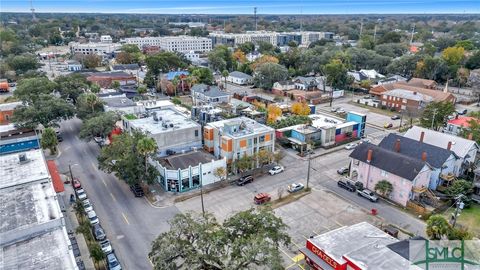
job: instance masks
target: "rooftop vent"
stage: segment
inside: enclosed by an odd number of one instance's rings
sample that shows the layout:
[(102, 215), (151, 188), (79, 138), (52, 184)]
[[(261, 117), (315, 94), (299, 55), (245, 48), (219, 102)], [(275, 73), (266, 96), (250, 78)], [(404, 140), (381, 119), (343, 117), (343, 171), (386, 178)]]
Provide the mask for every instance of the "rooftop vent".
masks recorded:
[(29, 161), (25, 153), (21, 153), (20, 155), (19, 153), (19, 163), (22, 164), (27, 163)]

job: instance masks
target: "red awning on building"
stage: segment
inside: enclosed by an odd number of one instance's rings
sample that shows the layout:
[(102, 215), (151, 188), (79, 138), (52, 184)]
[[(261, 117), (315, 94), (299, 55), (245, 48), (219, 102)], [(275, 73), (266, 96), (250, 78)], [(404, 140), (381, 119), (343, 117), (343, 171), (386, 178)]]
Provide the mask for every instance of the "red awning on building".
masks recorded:
[(51, 176), (54, 189), (56, 193), (60, 193), (65, 191), (65, 188), (62, 180), (58, 171), (58, 169), (54, 160), (48, 160), (47, 163), (48, 169)]

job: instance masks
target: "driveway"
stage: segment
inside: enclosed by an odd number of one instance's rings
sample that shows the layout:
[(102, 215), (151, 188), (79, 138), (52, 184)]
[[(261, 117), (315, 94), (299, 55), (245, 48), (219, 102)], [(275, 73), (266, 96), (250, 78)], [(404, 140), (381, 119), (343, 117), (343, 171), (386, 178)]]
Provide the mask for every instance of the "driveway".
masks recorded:
[(87, 143), (78, 139), (77, 135), (82, 122), (77, 119), (62, 122), (61, 127), (64, 140), (60, 145), (60, 155), (58, 159), (59, 170), (68, 176), (68, 165), (71, 164), (73, 175), (79, 179), (93, 205), (101, 223), (124, 269), (153, 269), (147, 257), (151, 247), (151, 242), (161, 233), (170, 229), (167, 221), (179, 212), (175, 206), (163, 208), (154, 208), (143, 198), (135, 198), (126, 183), (118, 179), (114, 175), (105, 173), (97, 169), (97, 156), (100, 148), (94, 143)]

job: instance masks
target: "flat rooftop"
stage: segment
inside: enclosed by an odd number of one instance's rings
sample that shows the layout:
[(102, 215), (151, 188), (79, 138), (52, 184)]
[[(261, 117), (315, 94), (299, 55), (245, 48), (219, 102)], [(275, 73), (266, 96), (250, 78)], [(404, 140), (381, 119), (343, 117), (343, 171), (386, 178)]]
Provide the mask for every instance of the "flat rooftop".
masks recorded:
[(183, 154), (179, 154), (171, 156), (164, 158), (162, 164), (166, 165), (167, 168), (172, 169), (185, 169), (191, 166), (194, 167), (201, 163), (203, 164), (211, 162), (213, 160), (217, 160), (213, 155), (209, 153), (202, 150), (198, 150), (200, 151), (195, 151)]
[[(236, 138), (241, 137), (252, 134), (258, 134), (268, 132), (273, 132), (274, 129), (265, 125), (259, 123), (249, 118), (241, 116), (243, 117), (240, 117), (213, 122), (206, 124), (212, 126), (218, 129), (222, 129), (224, 131), (224, 135), (229, 135)], [(229, 125), (234, 126), (236, 125), (240, 127), (233, 132), (227, 131), (224, 127)]]
[(72, 251), (68, 248), (70, 244), (65, 228), (66, 227), (60, 227), (50, 232), (42, 234), (24, 241), (18, 242), (12, 245), (4, 246), (0, 249), (0, 269), (7, 270), (32, 269), (65, 270), (76, 269), (75, 260)]
[(104, 103), (105, 101), (105, 105), (109, 107), (113, 107), (117, 108), (128, 107), (136, 106), (136, 103), (126, 97), (118, 97), (114, 96), (112, 97), (108, 96), (110, 97), (100, 97), (100, 98)]
[(48, 221), (61, 218), (62, 216), (56, 196), (56, 194), (50, 181), (46, 179), (45, 181), (13, 187), (0, 189), (0, 216), (2, 217), (2, 221), (0, 224), (0, 233), (4, 233), (9, 231), (23, 229), (32, 226), (48, 222)]
[[(42, 150), (32, 150), (24, 152), (5, 155), (0, 156), (0, 189), (32, 182), (48, 178), (50, 177), (43, 155)], [(24, 153), (26, 156), (26, 162), (20, 162), (19, 155)]]
[(343, 123), (343, 121), (336, 119), (335, 118), (320, 114), (312, 114), (314, 115), (309, 115), (309, 116), (312, 121), (312, 126), (316, 128), (330, 128)]
[(186, 129), (193, 128), (200, 128), (200, 125), (184, 114), (172, 108), (163, 109), (154, 111), (156, 113), (158, 121), (155, 120), (153, 115), (145, 118), (138, 119), (132, 120), (128, 120), (132, 128), (141, 130), (148, 133), (153, 134), (167, 133), (176, 130)]

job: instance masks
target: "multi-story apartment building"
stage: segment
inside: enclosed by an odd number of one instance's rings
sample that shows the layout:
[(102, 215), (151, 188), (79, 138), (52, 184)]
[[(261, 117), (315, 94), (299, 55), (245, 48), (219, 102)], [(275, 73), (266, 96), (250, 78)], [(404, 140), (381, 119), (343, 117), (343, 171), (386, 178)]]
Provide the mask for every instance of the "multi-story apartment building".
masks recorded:
[(260, 151), (265, 150), (273, 153), (275, 145), (275, 137), (273, 128), (266, 126), (246, 117), (239, 117), (231, 119), (208, 123), (204, 128), (204, 149), (210, 152), (213, 152), (215, 157), (219, 158), (221, 157), (227, 159), (227, 163), (231, 163), (234, 161), (239, 159), (244, 156), (251, 156)]
[(261, 41), (268, 42), (275, 46), (287, 46), (289, 41), (294, 41), (298, 44), (301, 44), (307, 46), (311, 43), (318, 40), (326, 38), (332, 38), (329, 34), (325, 32), (309, 32), (305, 31), (297, 32), (282, 32), (282, 33), (262, 31), (248, 31), (245, 33), (230, 33), (216, 32), (209, 35), (212, 39), (214, 45), (223, 44), (234, 47), (244, 43), (249, 42), (257, 43)]
[(183, 36), (166, 36), (164, 37), (143, 37), (127, 38), (123, 41), (127, 44), (135, 44), (141, 49), (145, 46), (158, 46), (162, 49), (166, 51), (187, 53), (192, 52), (209, 52), (212, 48), (212, 39), (203, 37)]
[(94, 54), (102, 56), (107, 56), (105, 55), (111, 54), (121, 48), (121, 44), (115, 43), (84, 43), (72, 42), (70, 43), (69, 44), (70, 50), (72, 54), (82, 54), (87, 55)]
[(100, 38), (101, 43), (111, 44), (112, 43), (112, 39), (110, 35), (102, 35)]

